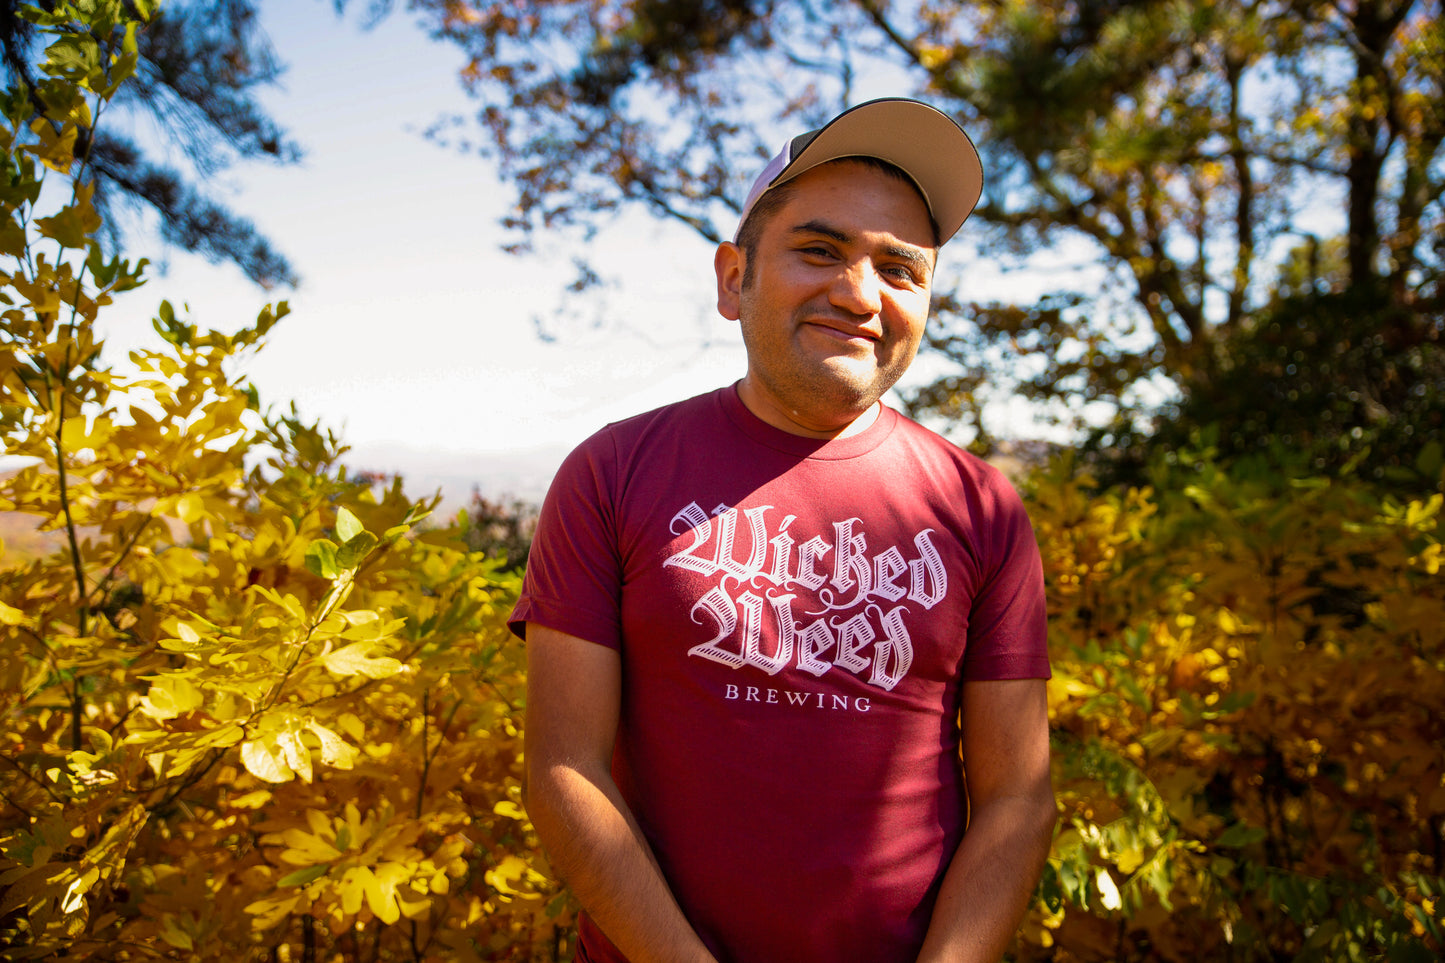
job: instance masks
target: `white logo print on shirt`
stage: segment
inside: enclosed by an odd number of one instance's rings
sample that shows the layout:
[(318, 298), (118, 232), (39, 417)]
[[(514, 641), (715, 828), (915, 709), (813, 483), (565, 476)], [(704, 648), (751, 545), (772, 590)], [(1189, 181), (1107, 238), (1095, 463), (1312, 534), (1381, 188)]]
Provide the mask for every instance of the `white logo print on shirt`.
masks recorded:
[[(835, 666), (864, 676), (869, 684), (891, 691), (908, 672), (914, 651), (904, 619), (912, 604), (930, 610), (947, 595), (947, 575), (940, 554), (929, 538), (933, 529), (924, 529), (913, 536), (914, 557), (908, 558), (894, 545), (870, 557), (861, 519), (855, 517), (833, 523), (832, 542), (815, 533), (800, 544), (788, 530), (797, 516), (785, 515), (770, 538), (765, 516), (774, 506), (759, 506), (742, 510), (720, 504), (709, 517), (694, 500), (674, 515), (668, 527), (675, 536), (691, 532), (693, 544), (667, 558), (662, 564), (720, 578), (691, 608), (691, 620), (715, 633), (707, 641), (690, 647), (687, 655), (708, 659), (736, 669), (751, 665), (773, 676), (789, 665), (819, 677)], [(749, 528), (750, 550), (744, 561), (734, 556), (740, 514)], [(763, 620), (772, 621), (773, 652), (763, 651)], [(832, 553), (831, 574), (824, 558)]]

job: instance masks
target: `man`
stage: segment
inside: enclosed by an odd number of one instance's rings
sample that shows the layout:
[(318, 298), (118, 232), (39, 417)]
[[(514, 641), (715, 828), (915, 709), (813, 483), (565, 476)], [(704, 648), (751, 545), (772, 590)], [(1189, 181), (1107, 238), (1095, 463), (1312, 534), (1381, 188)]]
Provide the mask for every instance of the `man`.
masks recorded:
[(948, 116), (912, 100), (864, 103), (790, 143), (753, 186), (734, 242), (720, 244), (715, 257), (719, 312), (741, 324), (749, 366), (738, 384), (606, 427), (569, 456), (546, 499), (513, 626), (528, 639), (527, 807), (555, 868), (583, 904), (578, 960), (755, 963), (997, 960), (1010, 942), (1047, 854), (1056, 815), (1049, 779), (1043, 587), (1038, 552), (1018, 497), (996, 471), (879, 403), (914, 358), (924, 327), (938, 247), (958, 229), (981, 195), (981, 168), (970, 140)]

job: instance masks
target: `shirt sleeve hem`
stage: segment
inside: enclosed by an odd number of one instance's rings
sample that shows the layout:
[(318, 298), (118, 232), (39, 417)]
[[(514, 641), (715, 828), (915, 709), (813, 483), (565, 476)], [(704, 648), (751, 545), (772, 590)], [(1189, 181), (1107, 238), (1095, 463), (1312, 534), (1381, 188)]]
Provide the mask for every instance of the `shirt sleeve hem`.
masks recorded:
[(1051, 666), (1046, 657), (1013, 657), (989, 660), (970, 666), (963, 676), (964, 682), (1037, 678), (1046, 680), (1052, 677)]
[(556, 603), (549, 604), (539, 600), (525, 597), (517, 603), (508, 620), (508, 627), (517, 637), (526, 639), (526, 624), (530, 622), (615, 650), (620, 650), (620, 628), (609, 619), (579, 611), (573, 606)]

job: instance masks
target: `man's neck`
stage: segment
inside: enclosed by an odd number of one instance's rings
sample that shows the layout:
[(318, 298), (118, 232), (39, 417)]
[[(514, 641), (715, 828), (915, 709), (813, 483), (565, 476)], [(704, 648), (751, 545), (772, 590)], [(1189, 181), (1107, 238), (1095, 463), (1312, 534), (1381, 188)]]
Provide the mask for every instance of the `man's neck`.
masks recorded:
[(787, 433), (811, 438), (824, 439), (846, 438), (864, 432), (875, 423), (881, 412), (881, 402), (875, 401), (861, 412), (852, 415), (844, 414), (834, 419), (821, 420), (804, 412), (790, 410), (779, 404), (769, 395), (759, 390), (747, 377), (737, 383), (738, 396), (746, 408), (762, 421)]

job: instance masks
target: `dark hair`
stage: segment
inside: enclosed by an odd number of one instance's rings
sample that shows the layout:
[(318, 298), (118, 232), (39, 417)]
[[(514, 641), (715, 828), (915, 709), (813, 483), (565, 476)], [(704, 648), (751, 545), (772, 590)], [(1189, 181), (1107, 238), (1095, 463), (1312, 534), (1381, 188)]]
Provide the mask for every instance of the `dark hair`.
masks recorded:
[[(767, 191), (758, 199), (739, 229), (736, 242), (745, 255), (743, 287), (748, 287), (752, 281), (754, 264), (753, 256), (764, 227), (771, 218), (795, 193), (795, 180), (790, 180)], [(935, 218), (921, 190), (911, 176), (895, 164), (872, 156), (859, 155), (833, 159), (820, 165), (816, 169), (839, 163), (855, 163), (880, 172), (911, 187), (923, 202), (928, 215), (931, 234), (934, 247), (939, 247), (940, 232)]]

